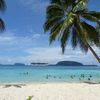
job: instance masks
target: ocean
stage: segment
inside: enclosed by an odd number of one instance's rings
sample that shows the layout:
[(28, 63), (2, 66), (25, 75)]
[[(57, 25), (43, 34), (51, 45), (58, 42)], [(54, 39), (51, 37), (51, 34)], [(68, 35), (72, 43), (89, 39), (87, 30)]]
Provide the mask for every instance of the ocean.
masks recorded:
[(88, 82), (94, 82), (98, 83), (99, 82), (100, 84), (100, 67), (88, 66), (81, 66), (77, 67), (71, 66), (67, 67), (61, 66), (57, 67), (59, 66), (0, 66), (0, 84), (18, 83), (21, 84), (31, 83), (35, 83), (42, 82), (40, 83), (53, 82), (63, 82), (74, 83), (72, 82), (76, 83), (79, 82), (77, 83)]

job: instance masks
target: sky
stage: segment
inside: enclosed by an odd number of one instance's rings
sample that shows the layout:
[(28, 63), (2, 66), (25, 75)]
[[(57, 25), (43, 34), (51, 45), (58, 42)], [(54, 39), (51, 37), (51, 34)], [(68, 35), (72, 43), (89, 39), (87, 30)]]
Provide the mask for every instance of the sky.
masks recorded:
[[(10, 64), (19, 62), (20, 63), (30, 64), (32, 62), (39, 62), (56, 63), (56, 62), (65, 60), (70, 61), (76, 61), (81, 62), (84, 64), (99, 64), (90, 51), (87, 54), (82, 52), (78, 47), (76, 50), (74, 50), (72, 49), (69, 43), (66, 48), (65, 54), (62, 54), (62, 53), (59, 42), (57, 42), (57, 41), (50, 45), (49, 44), (49, 33), (45, 34), (44, 35), (43, 24), (45, 20), (45, 12), (46, 8), (49, 3), (49, 0), (6, 0), (7, 9), (6, 10), (4, 13), (0, 12), (0, 16), (4, 21), (6, 26), (6, 30), (2, 33), (0, 33), (0, 63), (5, 64)], [(100, 0), (90, 0), (90, 1), (88, 4), (88, 8), (91, 10), (95, 10), (100, 11)], [(93, 48), (99, 56), (100, 58), (100, 49), (93, 47)]]

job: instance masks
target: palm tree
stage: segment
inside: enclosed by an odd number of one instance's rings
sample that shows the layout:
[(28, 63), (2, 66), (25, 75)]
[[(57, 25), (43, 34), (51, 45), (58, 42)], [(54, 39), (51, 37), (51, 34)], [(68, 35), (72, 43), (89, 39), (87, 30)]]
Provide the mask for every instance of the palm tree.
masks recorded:
[[(6, 6), (6, 5), (4, 0), (0, 0), (0, 10), (3, 11), (5, 10)], [(5, 29), (5, 25), (2, 19), (0, 17), (0, 31), (3, 31)]]
[(89, 49), (93, 54), (100, 64), (100, 59), (91, 46), (96, 45), (94, 46), (100, 47), (100, 32), (98, 32), (94, 26), (94, 24), (91, 23), (94, 23), (96, 23), (99, 27), (100, 29), (100, 12), (92, 11), (88, 11), (88, 9), (86, 9), (86, 6), (87, 0), (51, 0), (50, 4), (47, 8), (46, 13), (46, 20), (44, 26), (44, 28), (45, 32), (49, 31), (50, 33), (50, 43), (52, 43), (56, 38), (58, 35), (58, 40), (60, 40), (61, 44), (62, 52), (64, 53), (66, 45), (68, 44), (68, 41), (71, 41), (71, 44), (74, 50), (78, 45), (81, 49), (81, 50), (87, 52), (88, 50)]

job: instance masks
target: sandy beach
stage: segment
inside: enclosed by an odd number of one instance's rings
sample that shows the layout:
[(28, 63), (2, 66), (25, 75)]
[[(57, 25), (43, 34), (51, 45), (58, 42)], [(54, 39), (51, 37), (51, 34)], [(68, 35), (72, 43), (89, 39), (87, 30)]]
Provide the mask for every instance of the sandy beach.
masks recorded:
[(0, 85), (0, 100), (27, 100), (25, 99), (29, 96), (32, 96), (32, 100), (100, 100), (100, 84), (93, 84), (79, 83), (81, 84), (77, 83), (48, 83), (44, 84), (35, 84), (19, 85)]

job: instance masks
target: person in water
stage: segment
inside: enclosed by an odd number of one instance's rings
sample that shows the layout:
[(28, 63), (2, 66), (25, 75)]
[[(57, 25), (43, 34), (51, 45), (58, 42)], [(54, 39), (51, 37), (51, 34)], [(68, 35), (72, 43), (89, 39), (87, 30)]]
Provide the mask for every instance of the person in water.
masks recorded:
[(25, 72), (22, 74), (27, 75), (30, 73), (26, 72), (25, 74)]

